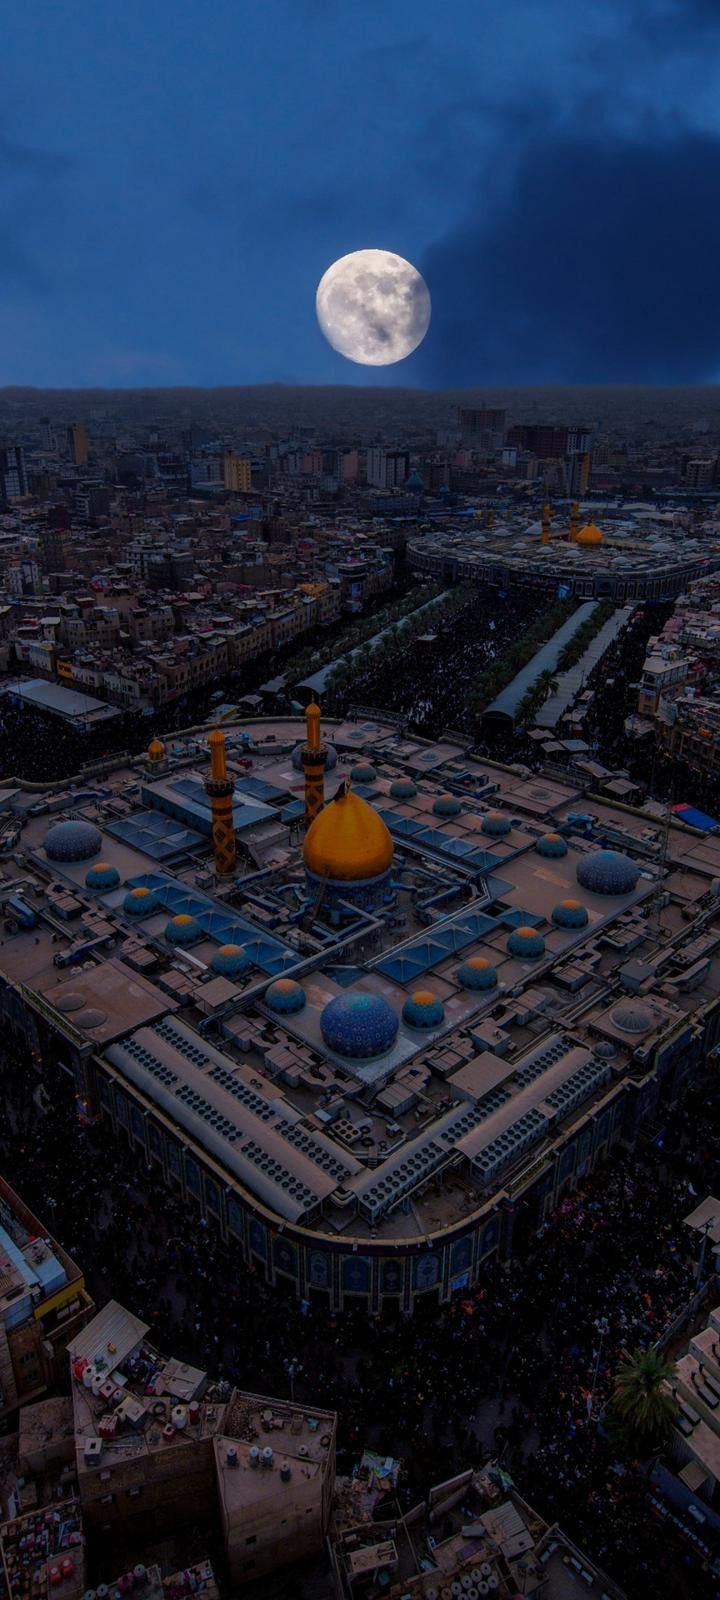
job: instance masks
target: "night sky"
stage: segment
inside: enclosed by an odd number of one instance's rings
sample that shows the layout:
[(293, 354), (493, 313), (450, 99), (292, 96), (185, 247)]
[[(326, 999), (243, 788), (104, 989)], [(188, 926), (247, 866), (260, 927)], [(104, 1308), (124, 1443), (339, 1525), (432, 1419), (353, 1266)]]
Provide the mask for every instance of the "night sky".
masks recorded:
[[(0, 50), (0, 384), (140, 386), (271, 382), (393, 384), (439, 387), (477, 384), (713, 381), (720, 376), (720, 0), (251, 0), (36, 0), (15, 9)], [(433, 323), (424, 345), (405, 362), (380, 370), (351, 365), (327, 346), (314, 319), (315, 284), (335, 257), (371, 245), (399, 252), (424, 271), (433, 300)]]

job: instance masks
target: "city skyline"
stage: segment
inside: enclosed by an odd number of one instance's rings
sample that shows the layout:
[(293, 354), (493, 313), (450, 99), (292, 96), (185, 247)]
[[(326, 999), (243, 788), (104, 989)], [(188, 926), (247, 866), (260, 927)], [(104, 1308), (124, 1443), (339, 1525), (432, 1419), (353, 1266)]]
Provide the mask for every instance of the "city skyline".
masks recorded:
[[(517, 0), (500, 12), (458, 0), (442, 16), (426, 3), (366, 6), (360, 36), (344, 0), (279, 1), (261, 12), (218, 3), (210, 20), (192, 0), (172, 8), (162, 0), (152, 11), (130, 4), (118, 29), (108, 8), (62, 17), (46, 3), (18, 18), (6, 50), (3, 118), (0, 127), (0, 349), (0, 383), (57, 387), (306, 383), (434, 388), (481, 383), (713, 382), (720, 367), (707, 314), (720, 250), (720, 229), (707, 202), (720, 161), (715, 58), (720, 16), (706, 0), (640, 0), (575, 8), (566, 0), (552, 0), (541, 9)], [(423, 346), (390, 372), (357, 371), (325, 345), (314, 315), (314, 290), (330, 263), (345, 252), (369, 246), (394, 250), (410, 259), (426, 277), (433, 303), (433, 324)]]

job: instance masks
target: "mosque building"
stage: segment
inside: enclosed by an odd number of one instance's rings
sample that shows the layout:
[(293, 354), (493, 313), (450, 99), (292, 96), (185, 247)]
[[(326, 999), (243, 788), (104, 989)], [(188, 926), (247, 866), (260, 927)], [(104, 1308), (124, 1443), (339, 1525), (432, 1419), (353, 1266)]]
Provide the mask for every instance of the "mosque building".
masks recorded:
[(394, 849), (389, 829), (373, 808), (350, 788), (348, 781), (343, 781), (330, 801), (315, 817), (305, 837), (303, 855), (308, 888), (312, 896), (322, 895), (327, 909), (337, 909), (341, 903), (373, 910), (391, 895), (391, 878)]
[[(522, 1233), (541, 1227), (569, 1189), (616, 1150), (631, 1149), (640, 1134), (681, 1114), (682, 1096), (720, 1040), (720, 842), (704, 837), (703, 848), (674, 820), (662, 852), (602, 801), (588, 802), (572, 780), (528, 780), (496, 763), (491, 772), (448, 739), (436, 747), (377, 719), (324, 726), (313, 703), (302, 728), (286, 718), (207, 730), (207, 753), (154, 739), (145, 757), (74, 797), (72, 813), (25, 816), (23, 882), (9, 887), (0, 973), (0, 1020), (29, 1043), (38, 1069), (67, 1073), (84, 1116), (108, 1118), (131, 1160), (149, 1164), (274, 1285), (324, 1307), (411, 1310), (415, 1302), (445, 1301), (474, 1282), (486, 1261), (508, 1257)], [(577, 562), (595, 560), (587, 523), (577, 534)]]

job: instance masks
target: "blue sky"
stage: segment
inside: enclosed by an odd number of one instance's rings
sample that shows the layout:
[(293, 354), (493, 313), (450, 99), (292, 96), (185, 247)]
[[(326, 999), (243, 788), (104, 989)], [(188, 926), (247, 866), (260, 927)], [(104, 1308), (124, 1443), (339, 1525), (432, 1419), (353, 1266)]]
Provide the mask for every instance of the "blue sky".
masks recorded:
[[(67, 0), (34, 0), (16, 11), (0, 56), (0, 383), (57, 386), (356, 382), (436, 387), (478, 383), (705, 381), (720, 373), (720, 340), (715, 313), (720, 257), (720, 0), (390, 0)], [(313, 304), (316, 282), (335, 257), (368, 245), (399, 251), (424, 271), (433, 298), (433, 323), (425, 345), (405, 362), (384, 370), (355, 367), (330, 349), (317, 328)]]

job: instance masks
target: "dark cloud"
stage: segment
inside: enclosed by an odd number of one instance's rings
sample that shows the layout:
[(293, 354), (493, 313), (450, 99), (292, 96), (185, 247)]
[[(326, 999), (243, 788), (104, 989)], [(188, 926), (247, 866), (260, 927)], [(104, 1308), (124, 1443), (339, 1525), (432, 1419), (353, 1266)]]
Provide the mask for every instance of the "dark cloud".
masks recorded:
[(439, 241), (421, 264), (433, 298), (433, 324), (415, 364), (421, 381), (434, 386), (537, 382), (690, 382), (714, 379), (720, 369), (720, 321), (715, 311), (720, 270), (720, 213), (714, 201), (720, 186), (720, 137), (684, 132), (655, 143), (617, 139), (601, 143), (570, 135), (535, 140), (504, 197), (487, 210), (481, 195), (471, 216)]

